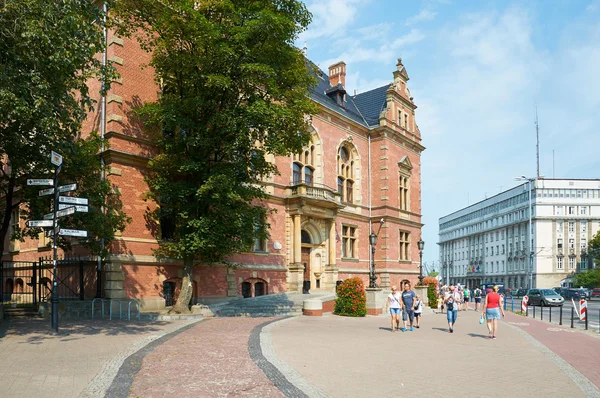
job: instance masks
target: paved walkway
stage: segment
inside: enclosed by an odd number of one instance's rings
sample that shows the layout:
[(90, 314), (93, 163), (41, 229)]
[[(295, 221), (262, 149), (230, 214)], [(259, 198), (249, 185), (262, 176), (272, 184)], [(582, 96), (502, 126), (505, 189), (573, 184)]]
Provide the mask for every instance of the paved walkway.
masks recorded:
[[(169, 332), (186, 325), (186, 322), (161, 322), (145, 323), (118, 321), (98, 321), (64, 322), (60, 324), (61, 335), (54, 337), (50, 335), (50, 320), (14, 320), (0, 322), (0, 356), (2, 367), (0, 374), (0, 397), (6, 398), (13, 397), (25, 398), (78, 397), (92, 381), (95, 388), (105, 386), (107, 376), (109, 385), (120, 366), (123, 359), (149, 342)], [(84, 396), (94, 396), (92, 387)], [(103, 396), (100, 390), (96, 396)]]

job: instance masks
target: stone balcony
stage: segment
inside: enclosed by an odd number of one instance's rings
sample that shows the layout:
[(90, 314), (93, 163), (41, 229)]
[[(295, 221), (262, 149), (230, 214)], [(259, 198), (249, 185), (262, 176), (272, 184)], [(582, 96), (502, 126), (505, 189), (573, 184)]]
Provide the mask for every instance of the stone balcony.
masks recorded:
[(290, 204), (299, 203), (333, 209), (343, 208), (345, 206), (341, 201), (341, 195), (336, 191), (324, 185), (318, 184), (309, 184), (304, 182), (300, 182), (286, 188), (286, 201)]

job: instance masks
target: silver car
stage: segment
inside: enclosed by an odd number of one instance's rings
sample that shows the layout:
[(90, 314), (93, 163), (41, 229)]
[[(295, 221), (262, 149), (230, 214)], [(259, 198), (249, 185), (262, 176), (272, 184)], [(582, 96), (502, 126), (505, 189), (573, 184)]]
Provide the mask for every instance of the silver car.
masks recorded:
[(527, 294), (528, 298), (528, 305), (553, 306), (562, 306), (564, 302), (564, 298), (557, 293), (551, 289), (530, 289)]

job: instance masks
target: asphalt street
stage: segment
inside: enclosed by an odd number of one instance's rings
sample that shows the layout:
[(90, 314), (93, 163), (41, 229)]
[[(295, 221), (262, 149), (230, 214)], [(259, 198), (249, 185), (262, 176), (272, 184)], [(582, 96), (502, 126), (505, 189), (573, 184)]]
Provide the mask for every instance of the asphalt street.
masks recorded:
[[(561, 315), (560, 307), (549, 307), (529, 306), (528, 315), (529, 317), (533, 317), (535, 312), (535, 319), (541, 319), (543, 314), (543, 320), (550, 322), (550, 317), (552, 323), (559, 323)], [(600, 320), (600, 299), (596, 298), (587, 301), (588, 325), (588, 329), (598, 329)], [(571, 299), (565, 301), (562, 310), (562, 321), (563, 325), (569, 325), (571, 321), (571, 310), (573, 306)], [(579, 320), (578, 314), (579, 310), (579, 304), (576, 300), (575, 310), (573, 311), (574, 317), (574, 326), (584, 328), (584, 322)], [(514, 298), (514, 308), (515, 312), (520, 311), (521, 299)], [(509, 297), (507, 301), (507, 309), (512, 310), (512, 301)]]

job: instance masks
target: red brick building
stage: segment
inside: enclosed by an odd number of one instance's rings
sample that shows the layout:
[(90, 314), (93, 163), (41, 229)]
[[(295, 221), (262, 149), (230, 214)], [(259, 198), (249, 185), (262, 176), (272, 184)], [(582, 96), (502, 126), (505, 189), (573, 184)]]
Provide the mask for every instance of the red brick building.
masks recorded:
[[(415, 282), (419, 272), (419, 255), (416, 243), (421, 237), (421, 136), (415, 120), (415, 105), (407, 87), (408, 75), (400, 58), (390, 84), (351, 97), (345, 89), (346, 66), (343, 62), (330, 66), (328, 73), (321, 72), (311, 98), (320, 106), (320, 113), (312, 118), (313, 139), (300, 155), (271, 158), (281, 173), (263, 182), (269, 197), (266, 205), (278, 211), (270, 214), (271, 235), (267, 242), (256, 242), (251, 252), (238, 255), (231, 259), (241, 265), (235, 269), (217, 266), (196, 267), (193, 293), (195, 301), (220, 300), (235, 296), (250, 296), (302, 290), (303, 282), (310, 281), (312, 289), (334, 291), (336, 280), (359, 276), (368, 284), (370, 256), (369, 233), (379, 231), (375, 260), (378, 285), (388, 287), (405, 279)], [(103, 155), (107, 170), (107, 177), (120, 191), (126, 212), (133, 220), (112, 246), (112, 255), (106, 260), (104, 289), (107, 297), (137, 297), (148, 310), (165, 306), (165, 296), (174, 293), (181, 274), (182, 265), (176, 261), (158, 261), (152, 254), (158, 243), (144, 216), (153, 205), (142, 198), (147, 189), (144, 178), (148, 158), (152, 156), (153, 146), (129, 112), (136, 105), (156, 99), (157, 89), (151, 68), (142, 68), (150, 57), (134, 42), (109, 35), (107, 59), (119, 69), (121, 78), (114, 82), (106, 98), (105, 113), (101, 105), (89, 119), (85, 129), (101, 131), (111, 144)], [(4, 249), (4, 259), (33, 260), (39, 257), (45, 242), (27, 241)]]

